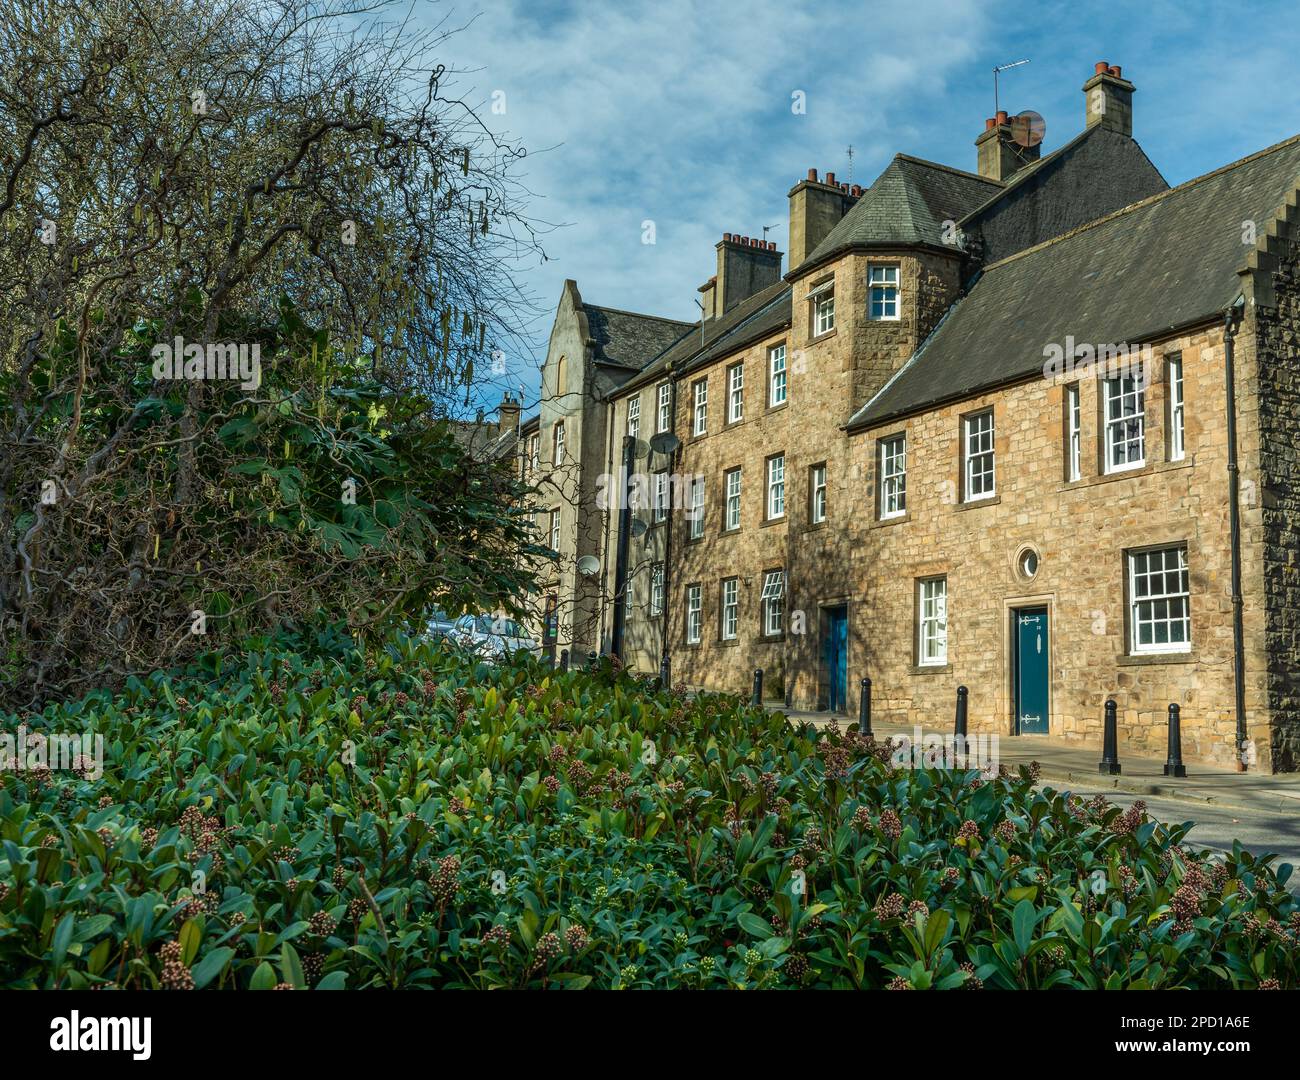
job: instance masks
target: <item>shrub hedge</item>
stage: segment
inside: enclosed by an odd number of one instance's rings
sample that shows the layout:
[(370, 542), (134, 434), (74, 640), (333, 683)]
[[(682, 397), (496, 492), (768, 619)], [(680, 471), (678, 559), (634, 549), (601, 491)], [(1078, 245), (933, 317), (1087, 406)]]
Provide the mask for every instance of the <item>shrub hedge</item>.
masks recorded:
[(658, 692), (623, 672), (553, 672), (529, 660), (496, 667), (402, 638), (367, 656), (347, 643), (258, 642), (239, 662), (140, 681), (23, 719), (33, 733), (96, 731), (105, 735), (105, 774), (97, 780), (38, 768), (5, 773), (0, 808), (0, 985), (11, 987), (251, 988), (434, 987), (670, 988), (1289, 987), (1300, 985), (1300, 912), (1284, 884), (1291, 870), (1239, 849), (1213, 859), (1184, 845), (1187, 828), (1148, 821), (1144, 813), (1035, 788), (1031, 771), (984, 781), (977, 772), (894, 769), (886, 748), (836, 731), (818, 733), (724, 696)]

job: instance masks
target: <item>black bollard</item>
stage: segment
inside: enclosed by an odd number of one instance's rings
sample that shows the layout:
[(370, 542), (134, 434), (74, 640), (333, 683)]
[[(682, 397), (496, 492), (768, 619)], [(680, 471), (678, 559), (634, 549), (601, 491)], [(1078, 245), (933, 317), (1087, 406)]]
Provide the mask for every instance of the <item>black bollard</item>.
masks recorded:
[(1121, 767), (1117, 755), (1117, 730), (1116, 703), (1113, 698), (1108, 698), (1105, 703), (1104, 733), (1103, 740), (1103, 755), (1099, 767), (1099, 773), (1106, 775), (1120, 775)]
[(753, 676), (752, 705), (759, 707), (762, 703), (763, 670), (760, 668), (755, 668)]
[(1163, 770), (1164, 776), (1186, 777), (1187, 772), (1182, 760), (1181, 745), (1180, 706), (1175, 703), (1171, 703), (1168, 708), (1168, 746), (1167, 761)]
[(954, 751), (958, 767), (964, 767), (967, 748), (968, 707), (968, 688), (963, 685), (957, 688), (957, 696), (954, 735)]
[(569, 669), (569, 650), (565, 649), (560, 652), (560, 666), (561, 670), (566, 671)]
[(871, 725), (871, 678), (864, 677), (861, 681), (859, 719), (859, 734), (868, 737), (874, 737)]

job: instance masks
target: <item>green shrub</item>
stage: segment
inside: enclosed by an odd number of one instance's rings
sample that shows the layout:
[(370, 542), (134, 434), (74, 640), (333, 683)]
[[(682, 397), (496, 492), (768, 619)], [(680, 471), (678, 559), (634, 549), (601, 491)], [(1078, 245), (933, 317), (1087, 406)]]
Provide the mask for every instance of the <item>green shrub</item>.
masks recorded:
[(1300, 984), (1300, 914), (1283, 884), (1289, 871), (1239, 849), (1217, 860), (1181, 846), (1187, 827), (1165, 827), (1133, 811), (1035, 789), (1030, 773), (981, 782), (978, 773), (894, 770), (886, 750), (837, 733), (818, 734), (724, 696), (675, 697), (613, 671), (556, 673), (526, 661), (495, 668), (403, 639), (366, 658), (345, 642), (329, 648), (258, 644), (239, 668), (133, 681), (115, 699), (101, 693), (26, 720), (38, 732), (96, 730), (106, 737), (106, 773), (96, 782), (65, 773), (8, 772), (0, 804), (0, 982), (11, 987), (476, 987), (1246, 987)]

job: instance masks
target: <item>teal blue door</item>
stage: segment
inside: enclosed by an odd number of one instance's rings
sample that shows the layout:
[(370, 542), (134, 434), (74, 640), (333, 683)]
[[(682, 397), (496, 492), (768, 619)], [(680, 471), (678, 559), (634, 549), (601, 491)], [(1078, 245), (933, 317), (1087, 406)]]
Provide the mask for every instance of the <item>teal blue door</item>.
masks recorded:
[(1047, 608), (1015, 610), (1015, 675), (1017, 734), (1047, 734), (1049, 729), (1049, 655), (1048, 640), (1049, 622)]
[(823, 609), (824, 661), (828, 681), (827, 706), (831, 712), (843, 712), (847, 706), (847, 608), (842, 606)]

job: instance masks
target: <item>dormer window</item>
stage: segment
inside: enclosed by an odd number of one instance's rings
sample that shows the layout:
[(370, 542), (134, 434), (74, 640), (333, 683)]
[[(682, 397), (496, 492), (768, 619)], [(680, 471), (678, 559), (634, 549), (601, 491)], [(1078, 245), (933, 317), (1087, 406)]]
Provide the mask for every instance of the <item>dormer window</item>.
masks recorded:
[(813, 337), (819, 337), (833, 330), (835, 325), (835, 309), (834, 282), (832, 278), (813, 288), (808, 295), (811, 308), (810, 317)]

